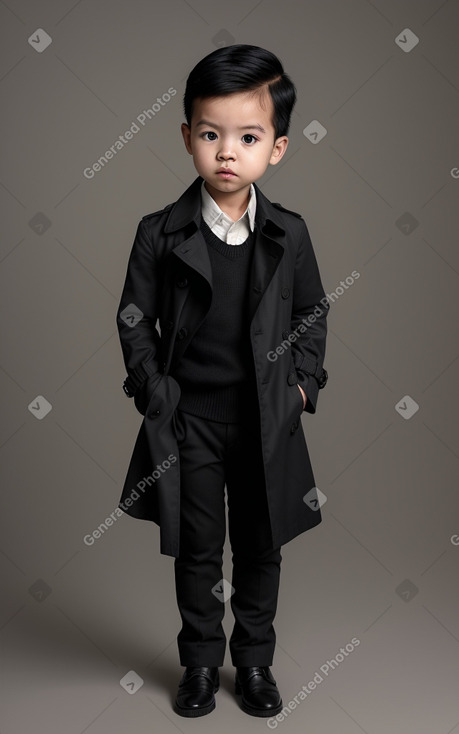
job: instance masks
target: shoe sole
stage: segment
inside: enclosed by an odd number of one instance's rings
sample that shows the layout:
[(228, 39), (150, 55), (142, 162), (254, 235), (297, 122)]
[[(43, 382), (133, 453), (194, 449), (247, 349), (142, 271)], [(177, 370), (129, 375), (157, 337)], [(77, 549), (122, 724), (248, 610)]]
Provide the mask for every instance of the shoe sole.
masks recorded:
[[(183, 708), (178, 706), (175, 701), (173, 707), (174, 712), (183, 717), (194, 718), (206, 715), (212, 712), (216, 707), (216, 702), (214, 699), (209, 705), (205, 707), (195, 708)], [(219, 689), (218, 685), (214, 690), (214, 695)]]

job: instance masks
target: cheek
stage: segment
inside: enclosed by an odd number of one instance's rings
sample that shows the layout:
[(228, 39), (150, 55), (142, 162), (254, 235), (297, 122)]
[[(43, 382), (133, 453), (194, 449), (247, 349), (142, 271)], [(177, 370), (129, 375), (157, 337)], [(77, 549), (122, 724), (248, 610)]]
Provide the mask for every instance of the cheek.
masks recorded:
[(271, 156), (272, 152), (272, 148), (269, 146), (262, 146), (264, 147), (259, 147), (255, 150), (251, 151), (254, 158), (256, 157), (260, 162), (270, 161)]
[(266, 168), (266, 167), (269, 163), (271, 156), (271, 152), (267, 150), (266, 150), (262, 152), (259, 151), (256, 157), (256, 159), (254, 159), (254, 165), (260, 168)]
[(205, 160), (209, 158), (211, 154), (210, 149), (198, 144), (198, 145), (195, 146), (195, 155), (197, 158), (201, 160)]

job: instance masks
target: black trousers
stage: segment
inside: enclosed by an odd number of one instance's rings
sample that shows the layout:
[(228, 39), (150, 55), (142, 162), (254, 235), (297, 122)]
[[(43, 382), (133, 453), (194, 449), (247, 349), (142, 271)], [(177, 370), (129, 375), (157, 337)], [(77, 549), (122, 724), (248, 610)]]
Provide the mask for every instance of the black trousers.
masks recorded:
[[(257, 414), (253, 413), (242, 423), (219, 423), (176, 410), (174, 423), (179, 449), (181, 480), (181, 510), (180, 555), (174, 561), (176, 595), (182, 626), (177, 638), (181, 666), (223, 666), (227, 640), (222, 625), (226, 603), (230, 603), (234, 618), (234, 626), (229, 642), (232, 665), (237, 666), (272, 665), (276, 638), (273, 622), (277, 607), (281, 559), (281, 548), (273, 548), (265, 488)], [(227, 493), (229, 537), (232, 555), (232, 579), (226, 579), (234, 589), (223, 583), (223, 548), (226, 536), (225, 484)], [(224, 595), (225, 586), (230, 592)]]

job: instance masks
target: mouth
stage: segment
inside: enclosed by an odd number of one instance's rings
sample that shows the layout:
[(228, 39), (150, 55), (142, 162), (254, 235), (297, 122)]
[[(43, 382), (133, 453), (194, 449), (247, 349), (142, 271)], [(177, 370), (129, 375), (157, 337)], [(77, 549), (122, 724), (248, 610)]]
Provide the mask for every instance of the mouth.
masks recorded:
[(227, 168), (222, 168), (216, 171), (217, 175), (221, 176), (222, 178), (229, 179), (236, 176), (236, 175), (231, 169)]

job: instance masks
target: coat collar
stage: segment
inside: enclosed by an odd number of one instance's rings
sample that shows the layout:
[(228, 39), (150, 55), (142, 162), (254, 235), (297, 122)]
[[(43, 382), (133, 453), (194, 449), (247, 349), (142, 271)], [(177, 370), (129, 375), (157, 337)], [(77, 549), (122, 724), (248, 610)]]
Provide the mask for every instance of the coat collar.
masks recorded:
[[(195, 223), (197, 228), (200, 228), (201, 208), (201, 186), (203, 181), (202, 177), (198, 176), (173, 205), (169, 213), (164, 229), (167, 234), (183, 228), (191, 222)], [(260, 228), (269, 227), (273, 229), (272, 234), (285, 235), (282, 213), (277, 209), (273, 205), (261, 191), (258, 186), (254, 183), (257, 204), (255, 220)]]

